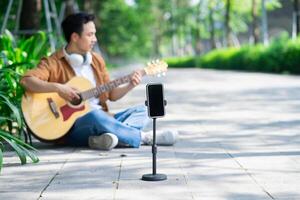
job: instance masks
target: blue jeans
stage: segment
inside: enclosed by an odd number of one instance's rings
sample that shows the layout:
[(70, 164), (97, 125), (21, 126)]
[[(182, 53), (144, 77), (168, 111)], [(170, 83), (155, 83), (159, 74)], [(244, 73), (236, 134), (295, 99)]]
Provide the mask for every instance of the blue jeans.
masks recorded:
[(69, 145), (76, 146), (88, 146), (88, 140), (89, 136), (95, 136), (100, 135), (107, 132), (115, 134), (120, 142), (136, 148), (140, 147), (141, 138), (140, 133), (142, 129), (146, 126), (149, 120), (146, 107), (142, 105), (136, 106), (115, 114), (114, 116), (110, 116), (109, 114), (102, 110), (94, 110), (79, 118), (76, 121), (66, 137), (66, 141)]

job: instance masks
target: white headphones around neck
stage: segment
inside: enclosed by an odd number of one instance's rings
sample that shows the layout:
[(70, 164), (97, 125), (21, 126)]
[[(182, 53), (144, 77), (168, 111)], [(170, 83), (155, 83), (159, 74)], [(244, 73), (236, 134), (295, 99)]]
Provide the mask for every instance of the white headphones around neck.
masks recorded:
[(64, 47), (63, 50), (67, 60), (71, 66), (75, 68), (80, 67), (84, 65), (90, 65), (92, 62), (92, 56), (90, 52), (88, 52), (83, 56), (79, 54), (74, 53), (72, 54), (68, 54), (65, 49)]

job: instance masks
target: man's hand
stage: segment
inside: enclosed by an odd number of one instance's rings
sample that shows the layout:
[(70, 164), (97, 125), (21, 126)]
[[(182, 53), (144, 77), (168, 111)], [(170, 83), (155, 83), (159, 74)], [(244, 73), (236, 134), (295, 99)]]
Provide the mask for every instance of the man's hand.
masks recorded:
[(59, 95), (61, 97), (67, 101), (69, 101), (69, 102), (73, 100), (74, 99), (80, 99), (79, 94), (78, 96), (79, 91), (75, 88), (71, 87), (67, 85), (61, 84), (57, 84), (57, 92)]
[(143, 74), (143, 70), (136, 70), (131, 74), (131, 78), (130, 83), (123, 86), (118, 87), (113, 89), (110, 93), (109, 100), (114, 101), (115, 101), (121, 98), (136, 86), (141, 83), (141, 81)]
[(131, 81), (130, 84), (135, 87), (135, 86), (139, 85), (142, 79), (142, 72), (139, 70), (137, 70), (133, 72), (131, 77)]

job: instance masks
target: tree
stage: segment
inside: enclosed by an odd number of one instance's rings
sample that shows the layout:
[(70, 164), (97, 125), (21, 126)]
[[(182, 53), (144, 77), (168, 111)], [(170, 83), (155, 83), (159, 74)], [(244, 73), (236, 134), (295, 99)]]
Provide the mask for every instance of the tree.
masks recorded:
[(41, 9), (42, 7), (41, 0), (28, 0), (24, 1), (21, 2), (23, 2), (22, 5), (20, 17), (20, 27), (21, 33), (25, 33), (27, 35), (31, 35), (40, 28)]
[(257, 44), (259, 41), (259, 30), (257, 22), (257, 0), (252, 0), (251, 13), (252, 18), (251, 37), (250, 39), (251, 43)]
[(64, 16), (66, 17), (77, 12), (77, 10), (76, 5), (77, 5), (74, 0), (64, 0), (65, 4), (66, 8), (65, 6), (65, 11)]
[(215, 33), (215, 23), (213, 13), (214, 15), (214, 8), (212, 3), (214, 2), (212, 0), (209, 5), (209, 18), (208, 22), (209, 20), (210, 34), (210, 43), (211, 49), (215, 49), (216, 48)]
[(196, 6), (196, 19), (195, 36), (195, 41), (194, 50), (198, 56), (201, 52), (201, 48), (202, 50), (201, 43), (201, 24), (200, 26), (201, 22), (201, 9), (203, 2), (203, 0), (199, 0), (199, 2)]
[(85, 4), (83, 6), (85, 11), (89, 13), (93, 13), (94, 12), (93, 7), (93, 1), (91, 0), (86, 0), (82, 3)]
[(231, 4), (231, 0), (226, 0), (225, 9), (225, 30), (224, 45), (226, 48), (230, 43), (230, 20)]
[(268, 45), (269, 41), (268, 40), (268, 28), (267, 15), (265, 3), (265, 0), (261, 0), (261, 4), (262, 20), (262, 33), (263, 43), (264, 45)]
[(171, 2), (171, 19), (170, 17), (171, 23), (171, 41), (172, 39), (171, 48), (171, 52), (172, 56), (175, 56), (177, 52), (176, 53), (177, 45), (176, 28), (176, 22), (175, 18), (176, 14), (176, 1), (174, 0), (169, 1)]
[(292, 37), (295, 38), (299, 35), (300, 29), (300, 21), (299, 6), (299, 0), (293, 0), (293, 28)]

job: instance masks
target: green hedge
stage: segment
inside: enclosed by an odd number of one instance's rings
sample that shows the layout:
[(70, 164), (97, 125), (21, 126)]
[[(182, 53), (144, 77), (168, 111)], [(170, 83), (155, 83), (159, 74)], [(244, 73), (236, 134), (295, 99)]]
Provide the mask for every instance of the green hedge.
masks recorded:
[(273, 40), (269, 46), (257, 45), (247, 45), (240, 48), (234, 48), (220, 49), (212, 51), (202, 56), (195, 57), (191, 57), (177, 58), (166, 59), (170, 67), (197, 67), (214, 69), (235, 70), (262, 72), (279, 73), (283, 73), (300, 74), (300, 38), (293, 40), (289, 39), (286, 37), (281, 37), (281, 38)]
[(164, 60), (169, 64), (167, 65), (172, 68), (177, 68), (186, 67), (184, 68), (196, 67), (195, 57), (191, 56), (186, 56), (188, 57), (183, 57), (175, 58), (177, 57), (172, 58), (168, 58)]

